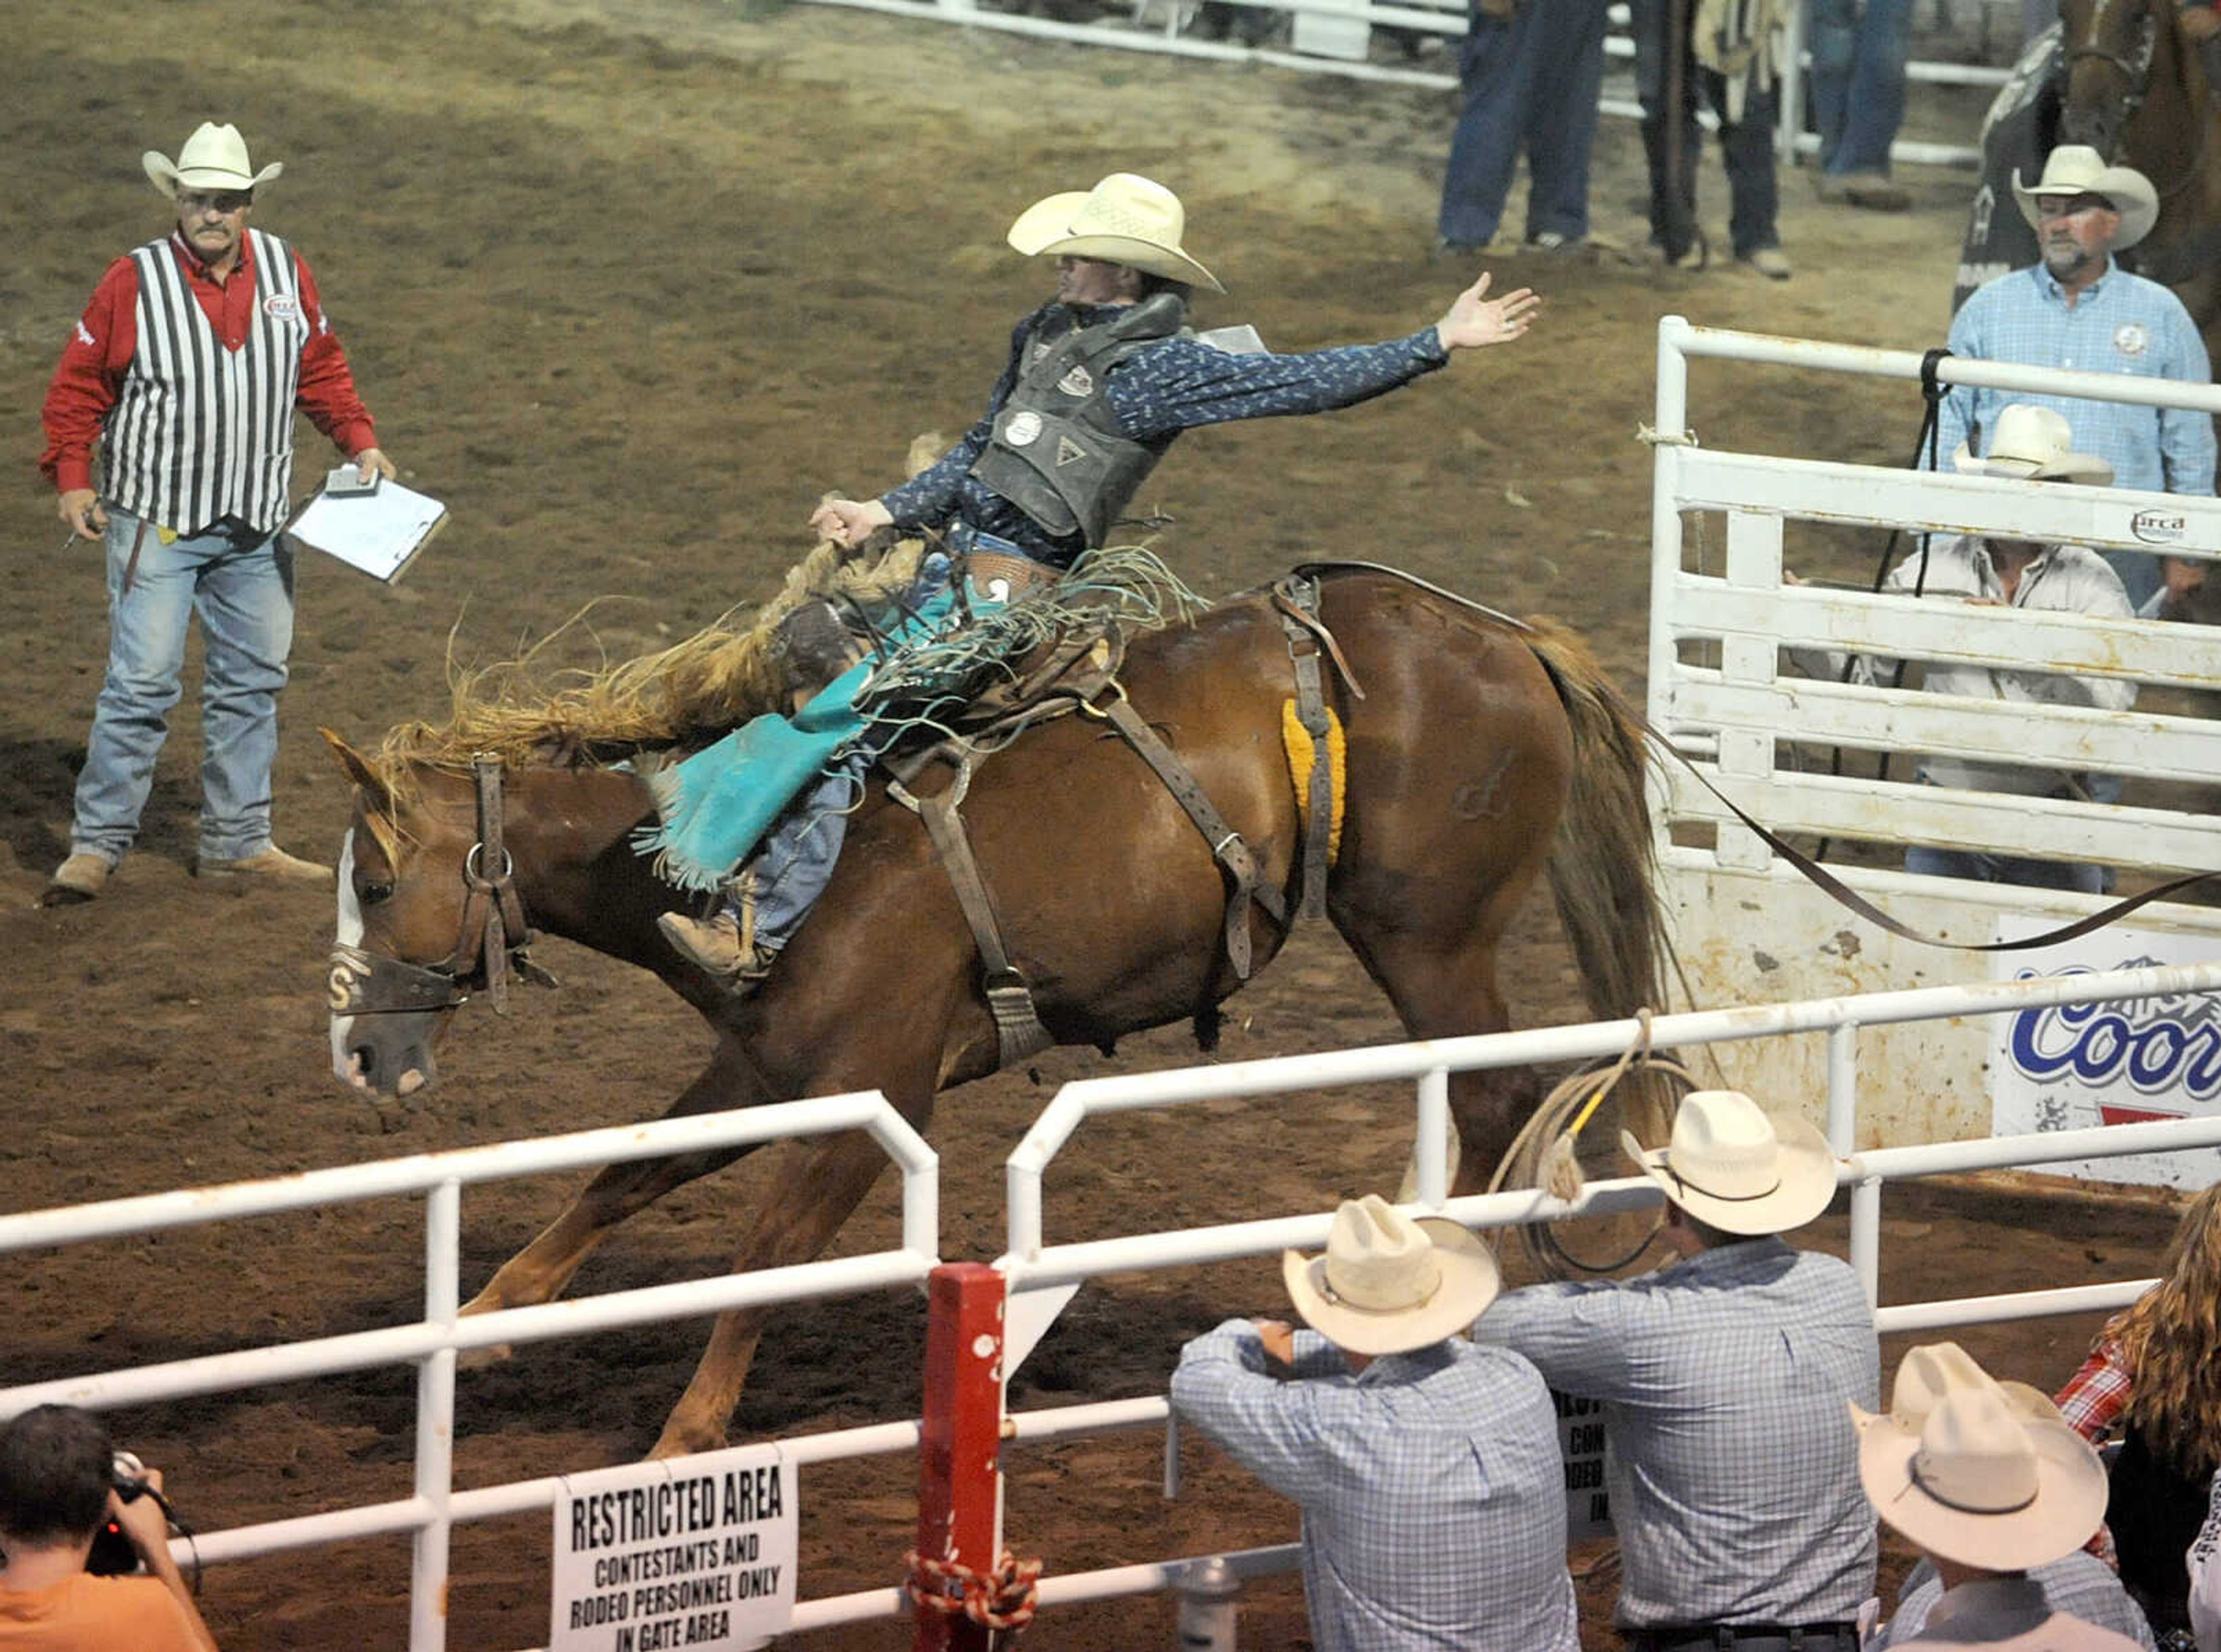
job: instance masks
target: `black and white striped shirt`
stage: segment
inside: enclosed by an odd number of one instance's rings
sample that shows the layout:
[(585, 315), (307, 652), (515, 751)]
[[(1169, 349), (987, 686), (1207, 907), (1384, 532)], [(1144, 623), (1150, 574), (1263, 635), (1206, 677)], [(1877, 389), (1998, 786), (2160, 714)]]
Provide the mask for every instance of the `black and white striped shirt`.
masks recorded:
[(168, 239), (151, 242), (131, 253), (139, 274), (136, 351), (104, 429), (107, 494), (124, 511), (181, 533), (195, 533), (228, 517), (260, 530), (274, 531), (285, 518), (293, 452), (293, 416), (301, 354), (310, 332), (291, 247), (273, 235), (249, 228), (255, 292), (253, 319), (242, 347), (227, 350), (192, 291)]

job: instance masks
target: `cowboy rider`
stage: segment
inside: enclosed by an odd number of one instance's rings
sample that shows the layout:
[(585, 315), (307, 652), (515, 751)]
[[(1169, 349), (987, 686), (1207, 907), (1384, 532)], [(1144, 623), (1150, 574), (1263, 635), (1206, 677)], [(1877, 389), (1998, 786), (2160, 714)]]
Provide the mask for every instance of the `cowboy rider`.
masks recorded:
[[(1209, 423), (1329, 410), (1375, 397), (1445, 365), (1451, 353), (1523, 338), (1542, 302), (1525, 287), (1492, 300), (1487, 274), (1457, 295), (1439, 322), (1396, 341), (1282, 355), (1192, 334), (1185, 326), (1192, 287), (1225, 291), (1214, 275), (1183, 249), (1184, 208), (1171, 190), (1133, 173), (1112, 173), (1089, 191), (1053, 194), (1023, 212), (1007, 234), (1018, 252), (1058, 259), (1057, 296), (1020, 322), (985, 416), (940, 460), (913, 479), (871, 501), (829, 497), (810, 518), (810, 526), (845, 546), (858, 547), (879, 528), (941, 530), (952, 553), (998, 559), (998, 572), (1061, 570), (1107, 541), (1129, 503), (1181, 430)], [(830, 876), (841, 826), (835, 810), (810, 791), (766, 837), (762, 850), (710, 917), (666, 913), (659, 926), (673, 949), (723, 984), (742, 992), (759, 983)], [(825, 796), (845, 796), (846, 777), (830, 774)]]
[(810, 518), (810, 527), (853, 547), (878, 528), (943, 529), (954, 551), (996, 550), (1064, 569), (1085, 549), (1100, 548), (1147, 476), (1182, 429), (1229, 421), (1329, 410), (1373, 398), (1443, 366), (1452, 353), (1524, 337), (1542, 303), (1529, 288), (1490, 300), (1488, 275), (1458, 295), (1439, 322), (1398, 340), (1287, 355), (1230, 347), (1186, 330), (1187, 296), (1197, 285), (1223, 293), (1221, 282), (1181, 247), (1185, 211), (1173, 191), (1147, 178), (1123, 172), (1107, 176), (1089, 191), (1053, 194), (1026, 210), (1006, 236), (1019, 253), (1058, 259), (1057, 296), (1019, 323), (984, 417), (930, 469), (873, 500), (828, 498)]

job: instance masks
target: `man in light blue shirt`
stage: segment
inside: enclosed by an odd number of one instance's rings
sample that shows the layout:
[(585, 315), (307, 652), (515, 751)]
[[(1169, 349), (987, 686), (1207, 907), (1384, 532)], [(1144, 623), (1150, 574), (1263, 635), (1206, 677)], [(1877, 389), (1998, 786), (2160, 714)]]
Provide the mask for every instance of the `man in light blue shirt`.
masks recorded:
[(1316, 1652), (1579, 1652), (1575, 1605), (1566, 1563), (1566, 1500), (1554, 1405), (1534, 1367), (1513, 1353), (1473, 1345), (1456, 1334), (1497, 1296), (1494, 1259), (1466, 1229), (1442, 1218), (1411, 1219), (1374, 1195), (1341, 1205), (1323, 1257), (1286, 1253), (1283, 1270), (1296, 1310), (1313, 1330), (1296, 1333), (1284, 1322), (1230, 1320), (1186, 1346), (1170, 1386), (1174, 1409), (1267, 1485), (1302, 1506), (1304, 1587)]
[(1605, 1403), (1607, 1486), (1624, 1574), (1615, 1618), (1634, 1652), (1690, 1652), (1733, 1644), (1741, 1652), (1856, 1652), (1858, 1613), (1874, 1586), (1878, 1542), (1861, 1483), (1847, 1401), (1872, 1408), (1879, 1397), (1879, 1350), (1870, 1308), (1854, 1271), (1836, 1257), (1793, 1249), (1777, 1235), (1819, 1216), (1836, 1188), (1835, 1161), (1818, 1130), (1796, 1115), (1764, 1113), (1742, 1092), (1710, 1090), (1683, 1098), (1666, 1148), (1650, 1153), (1624, 1135), (1625, 1150), (1667, 1195), (1663, 1236), (1681, 1259), (1636, 1280), (1535, 1286), (1505, 1294), (1474, 1327), (1475, 1339), (1526, 1355), (1555, 1390)]
[[(2168, 288), (2120, 269), (2112, 255), (2141, 241), (2156, 222), (2159, 203), (2150, 182), (2131, 168), (2105, 166), (2095, 151), (2080, 145), (2054, 148), (2036, 185), (2013, 185), (2021, 210), (2037, 231), (2043, 261), (1986, 283), (1968, 298), (1955, 319), (1948, 340), (1952, 354), (2002, 362), (2211, 383), (2211, 366), (2199, 332), (2180, 299)], [(2080, 448), (2111, 462), (2119, 488), (2211, 496), (2214, 489), (2216, 448), (2213, 420), (2205, 412), (1957, 385), (1941, 404), (1939, 451), (1986, 452), (1996, 419), (2009, 401), (2049, 406), (2069, 419)], [(2165, 576), (2155, 554), (2108, 552), (2133, 606), (2146, 612), (2162, 590), (2193, 588), (2199, 564), (2172, 563)]]

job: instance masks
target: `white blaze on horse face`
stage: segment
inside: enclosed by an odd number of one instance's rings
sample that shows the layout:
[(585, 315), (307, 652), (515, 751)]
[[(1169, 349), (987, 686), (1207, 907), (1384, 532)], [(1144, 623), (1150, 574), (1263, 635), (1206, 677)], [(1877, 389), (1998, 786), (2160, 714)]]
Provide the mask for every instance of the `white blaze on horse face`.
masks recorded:
[[(335, 945), (360, 946), (364, 932), (363, 922), (352, 883), (353, 829), (350, 828), (344, 839), (337, 867), (337, 904)], [(353, 1017), (335, 1014), (329, 1018), (334, 1073), (341, 1082), (356, 1088), (365, 1087), (365, 1080), (357, 1067), (355, 1058), (347, 1051), (347, 1041), (351, 1032)]]

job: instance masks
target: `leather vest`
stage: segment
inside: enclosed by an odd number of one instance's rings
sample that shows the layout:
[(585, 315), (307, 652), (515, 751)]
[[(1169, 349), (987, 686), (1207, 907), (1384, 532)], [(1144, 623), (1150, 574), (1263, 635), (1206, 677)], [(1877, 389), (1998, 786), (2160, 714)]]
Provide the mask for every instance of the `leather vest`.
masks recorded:
[(998, 412), (987, 445), (972, 467), (972, 473), (1054, 536), (1083, 534), (1088, 548), (1100, 548), (1111, 528), (1178, 432), (1143, 443), (1123, 435), (1105, 396), (1110, 370), (1147, 346), (1180, 331), (1186, 318), (1186, 303), (1175, 293), (1161, 292), (1095, 324), (1044, 339), (1037, 328), (1025, 343), (1017, 382)]

